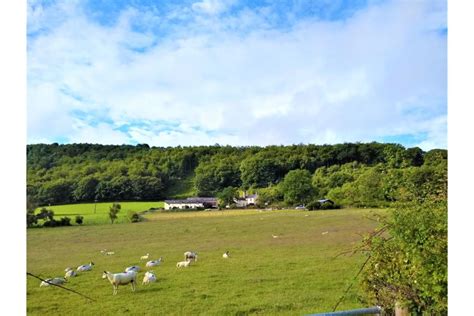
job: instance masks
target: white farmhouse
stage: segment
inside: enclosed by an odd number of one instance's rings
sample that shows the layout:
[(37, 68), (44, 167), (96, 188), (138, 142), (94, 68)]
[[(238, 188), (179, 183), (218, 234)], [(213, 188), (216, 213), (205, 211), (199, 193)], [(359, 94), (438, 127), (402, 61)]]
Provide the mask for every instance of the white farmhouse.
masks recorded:
[(217, 207), (217, 199), (212, 197), (189, 197), (191, 198), (176, 200), (165, 200), (164, 207), (165, 210), (176, 209), (186, 209), (209, 208), (213, 208)]

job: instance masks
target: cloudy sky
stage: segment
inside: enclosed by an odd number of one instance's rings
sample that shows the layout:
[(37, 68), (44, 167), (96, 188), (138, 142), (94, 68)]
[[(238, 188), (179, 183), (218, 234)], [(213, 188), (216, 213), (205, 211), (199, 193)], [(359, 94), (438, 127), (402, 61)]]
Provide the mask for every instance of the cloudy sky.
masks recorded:
[(447, 10), (445, 1), (377, 1), (297, 0), (293, 1), (203, 0), (168, 1), (162, 0), (103, 0), (79, 1), (29, 0), (27, 18), (27, 143), (78, 143), (129, 144), (145, 143), (155, 146), (200, 145), (258, 145), (312, 143), (318, 144), (362, 141), (398, 142), (407, 147), (418, 146), (425, 150), (447, 147)]

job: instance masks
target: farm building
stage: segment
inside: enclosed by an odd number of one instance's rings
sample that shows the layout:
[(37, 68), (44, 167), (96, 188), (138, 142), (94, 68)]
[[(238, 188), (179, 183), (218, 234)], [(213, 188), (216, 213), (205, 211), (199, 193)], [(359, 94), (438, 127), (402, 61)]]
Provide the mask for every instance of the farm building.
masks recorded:
[(172, 208), (181, 209), (186, 209), (209, 208), (217, 208), (217, 199), (212, 197), (191, 197), (186, 199), (172, 200), (164, 200), (164, 206), (165, 210), (174, 209)]
[(253, 205), (255, 205), (257, 200), (258, 196), (257, 194), (254, 194), (250, 195), (245, 195), (244, 197), (236, 199), (234, 199), (235, 204), (236, 202), (237, 207), (245, 207)]

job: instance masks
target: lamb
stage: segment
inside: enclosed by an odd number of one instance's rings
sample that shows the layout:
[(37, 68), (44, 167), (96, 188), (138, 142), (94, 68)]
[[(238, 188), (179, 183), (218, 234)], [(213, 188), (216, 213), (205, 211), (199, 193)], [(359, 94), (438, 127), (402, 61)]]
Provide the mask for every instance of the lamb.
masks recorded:
[(65, 279), (77, 276), (76, 270), (75, 272), (73, 269), (69, 268), (69, 270), (66, 270), (66, 272), (64, 278), (67, 278)]
[(145, 254), (147, 255), (141, 256), (140, 260), (147, 260), (149, 257), (149, 253)]
[(129, 266), (131, 267), (127, 267), (125, 270), (125, 272), (129, 272), (134, 271), (134, 272), (138, 272), (142, 269), (138, 266)]
[(229, 252), (230, 251), (226, 251), (223, 255), (223, 259), (224, 258), (226, 259), (230, 257)]
[(82, 265), (77, 268), (77, 271), (83, 272), (84, 271), (91, 271), (94, 264), (95, 263), (91, 262), (88, 264)]
[(156, 276), (153, 271), (147, 271), (144, 276), (142, 284), (149, 284), (151, 282), (156, 282), (157, 279)]
[(178, 268), (184, 267), (186, 268), (190, 265), (191, 261), (192, 260), (187, 259), (189, 260), (178, 262), (176, 266)]
[(184, 253), (185, 260), (192, 260), (197, 261), (197, 252), (194, 252), (188, 251)]
[(146, 267), (151, 267), (160, 265), (161, 261), (162, 261), (162, 257), (161, 257), (157, 260), (153, 260), (149, 261), (146, 263)]
[(58, 277), (54, 278), (51, 278), (41, 282), (40, 287), (50, 286), (52, 284), (58, 285), (66, 283), (66, 280), (63, 278)]
[(102, 278), (107, 278), (112, 285), (113, 287), (113, 295), (117, 295), (117, 290), (119, 285), (125, 285), (131, 283), (132, 291), (134, 292), (136, 288), (136, 281), (137, 273), (134, 271), (127, 272), (123, 273), (118, 273), (114, 274), (104, 270)]

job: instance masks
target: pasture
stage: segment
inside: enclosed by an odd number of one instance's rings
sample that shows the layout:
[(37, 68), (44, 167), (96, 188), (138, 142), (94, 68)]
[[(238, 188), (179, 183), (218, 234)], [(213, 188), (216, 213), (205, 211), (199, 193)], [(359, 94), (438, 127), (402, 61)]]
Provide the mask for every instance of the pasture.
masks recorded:
[[(98, 203), (91, 203), (73, 204), (65, 205), (43, 206), (54, 211), (56, 220), (66, 216), (71, 218), (71, 224), (75, 225), (75, 216), (78, 215), (84, 216), (84, 225), (103, 224), (111, 223), (108, 214), (110, 206), (112, 206), (113, 202), (102, 202)], [(125, 223), (130, 221), (127, 218), (127, 212), (132, 211), (139, 212), (147, 210), (151, 208), (160, 208), (164, 207), (164, 201), (151, 201), (149, 202), (117, 202), (121, 205), (121, 209), (118, 215), (118, 217), (115, 223)], [(43, 207), (39, 207), (36, 211), (38, 212)]]
[[(337, 210), (312, 212), (295, 210), (276, 211), (238, 210), (174, 213), (158, 213), (147, 215), (146, 222), (33, 229), (27, 230), (27, 271), (45, 278), (63, 276), (65, 267), (73, 267), (93, 261), (95, 265), (92, 271), (79, 273), (78, 277), (71, 279), (65, 286), (96, 299), (91, 302), (75, 294), (53, 287), (39, 288), (40, 280), (27, 277), (27, 314), (32, 315), (235, 315), (300, 315), (331, 310), (359, 269), (365, 258), (361, 255), (333, 257), (337, 254), (352, 247), (361, 239), (360, 235), (372, 230), (377, 224), (366, 217), (375, 212), (382, 213), (386, 210), (356, 209)], [(112, 296), (112, 285), (101, 277), (103, 271), (120, 272), (130, 265), (140, 265), (142, 269), (139, 274), (137, 292), (131, 292), (130, 285), (119, 287), (117, 296)], [(338, 310), (365, 307), (358, 300), (358, 290), (355, 284), (340, 305)], [(176, 262), (184, 260), (183, 252), (193, 249), (199, 253), (198, 261), (187, 268), (176, 269)], [(161, 266), (147, 269), (139, 257), (150, 252), (150, 259), (164, 258)], [(154, 270), (159, 281), (148, 285), (141, 284), (145, 270)], [(114, 256), (105, 256), (100, 253), (101, 248), (116, 252)], [(228, 249), (231, 258), (223, 260), (222, 255)]]

